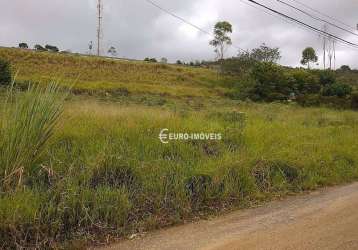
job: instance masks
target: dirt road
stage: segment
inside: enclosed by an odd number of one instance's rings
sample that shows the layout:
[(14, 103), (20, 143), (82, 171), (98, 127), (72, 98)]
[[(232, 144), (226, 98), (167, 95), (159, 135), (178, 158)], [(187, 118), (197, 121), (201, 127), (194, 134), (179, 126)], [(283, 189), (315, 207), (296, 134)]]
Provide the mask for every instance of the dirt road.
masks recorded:
[(121, 242), (104, 250), (134, 250), (138, 249), (149, 250), (184, 250), (197, 249), (201, 250), (264, 249), (358, 249), (358, 182), (347, 186), (330, 188), (302, 196), (292, 197), (282, 201), (276, 201), (259, 208), (239, 211), (219, 218), (176, 227), (147, 234), (145, 237)]

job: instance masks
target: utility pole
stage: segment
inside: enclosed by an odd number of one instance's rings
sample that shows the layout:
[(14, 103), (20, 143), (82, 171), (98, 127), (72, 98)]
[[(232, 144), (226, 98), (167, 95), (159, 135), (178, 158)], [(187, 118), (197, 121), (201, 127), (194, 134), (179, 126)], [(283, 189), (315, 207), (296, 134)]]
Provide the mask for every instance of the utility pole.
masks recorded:
[(98, 18), (97, 35), (97, 56), (100, 56), (101, 52), (101, 47), (102, 31), (102, 27), (103, 9), (102, 0), (98, 0), (97, 10), (98, 12)]
[[(327, 39), (324, 35), (323, 37), (323, 61), (324, 69), (326, 69), (326, 53), (327, 49), (326, 48), (327, 43)], [(323, 29), (326, 33), (327, 31), (327, 26), (328, 25), (324, 24)]]

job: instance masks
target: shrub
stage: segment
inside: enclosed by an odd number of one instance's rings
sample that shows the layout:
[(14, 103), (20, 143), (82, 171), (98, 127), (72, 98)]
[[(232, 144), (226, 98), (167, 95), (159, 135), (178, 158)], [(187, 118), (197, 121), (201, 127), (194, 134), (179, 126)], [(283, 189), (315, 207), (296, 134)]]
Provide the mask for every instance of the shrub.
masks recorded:
[(305, 70), (296, 70), (290, 74), (291, 78), (290, 79), (291, 83), (294, 87), (295, 91), (299, 94), (316, 94), (320, 92), (321, 88), (321, 86), (319, 82), (319, 78), (315, 75)]
[(11, 83), (12, 79), (10, 63), (7, 61), (0, 58), (0, 85), (9, 85)]
[(346, 84), (335, 83), (331, 85), (325, 87), (323, 91), (323, 96), (332, 96), (345, 97), (351, 94), (352, 90), (352, 87)]
[(253, 69), (252, 74), (253, 77), (256, 81), (252, 91), (252, 99), (267, 101), (284, 100), (288, 99), (289, 95), (293, 92), (293, 89), (289, 82), (287, 77), (284, 73), (282, 67), (272, 63), (257, 63)]
[(320, 79), (320, 84), (324, 86), (328, 85), (332, 85), (332, 84), (336, 83), (336, 76), (335, 72), (334, 72), (330, 70), (323, 70), (325, 71), (321, 71), (319, 75)]

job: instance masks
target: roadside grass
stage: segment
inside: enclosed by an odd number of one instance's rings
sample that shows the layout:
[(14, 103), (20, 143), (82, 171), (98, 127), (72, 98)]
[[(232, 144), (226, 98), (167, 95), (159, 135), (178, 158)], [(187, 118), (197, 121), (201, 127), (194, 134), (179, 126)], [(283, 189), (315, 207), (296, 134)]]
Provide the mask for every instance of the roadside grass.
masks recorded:
[[(12, 191), (2, 191), (0, 195), (0, 232), (2, 248), (30, 247), (47, 248), (66, 248), (65, 241), (75, 245), (81, 242), (103, 243), (118, 237), (178, 223), (188, 219), (235, 207), (242, 207), (278, 196), (315, 189), (322, 186), (339, 184), (356, 180), (358, 176), (358, 143), (354, 135), (358, 135), (358, 113), (351, 111), (337, 111), (320, 108), (303, 108), (293, 105), (240, 103), (224, 100), (201, 100), (201, 106), (179, 99), (163, 105), (119, 104), (109, 101), (87, 100), (69, 100), (65, 105), (60, 127), (55, 127), (53, 135), (46, 145), (42, 154), (31, 166), (31, 174), (24, 177), (23, 184)], [(175, 132), (208, 132), (223, 133), (222, 141), (181, 141), (162, 144), (157, 137), (163, 127)]]
[[(340, 111), (321, 108), (304, 108), (291, 104), (259, 104), (229, 100), (222, 97), (236, 79), (229, 77), (224, 78), (208, 69), (138, 62), (119, 61), (96, 58), (9, 49), (0, 49), (0, 56), (9, 60), (19, 72), (18, 83), (27, 86), (27, 82), (42, 82), (26, 92), (14, 92), (10, 100), (1, 106), (1, 125), (0, 162), (0, 249), (32, 248), (45, 249), (84, 249), (87, 244), (102, 244), (124, 236), (166, 226), (229, 209), (245, 207), (280, 196), (358, 180), (358, 112)], [(223, 137), (221, 141), (178, 141), (163, 145), (157, 137), (164, 127), (173, 132), (210, 132), (221, 133)], [(58, 85), (47, 87), (47, 82), (54, 77), (62, 78), (61, 87), (75, 86), (65, 102)], [(7, 96), (1, 91), (1, 100)]]

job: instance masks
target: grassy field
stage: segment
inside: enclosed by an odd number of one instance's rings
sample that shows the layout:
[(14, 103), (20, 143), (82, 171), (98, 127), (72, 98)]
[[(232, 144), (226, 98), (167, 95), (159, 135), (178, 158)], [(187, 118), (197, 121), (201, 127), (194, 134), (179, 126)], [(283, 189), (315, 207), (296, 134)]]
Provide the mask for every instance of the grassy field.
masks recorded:
[(0, 57), (12, 62), (14, 72), (18, 72), (17, 79), (19, 81), (47, 82), (55, 78), (60, 80), (62, 85), (73, 85), (74, 93), (87, 93), (95, 95), (102, 94), (107, 95), (152, 94), (174, 96), (192, 96), (196, 97), (219, 96), (225, 93), (225, 86), (233, 84), (236, 80), (231, 77), (224, 77), (209, 69), (154, 63), (123, 61), (76, 55), (61, 54), (57, 54), (46, 52), (38, 52), (26, 50), (0, 48)]
[[(188, 220), (233, 208), (247, 207), (280, 196), (357, 180), (358, 176), (358, 140), (358, 113), (353, 111), (339, 111), (322, 108), (303, 108), (293, 104), (259, 104), (229, 100), (220, 95), (220, 86), (225, 86), (216, 73), (209, 70), (154, 64), (104, 61), (100, 59), (48, 54), (34, 55), (30, 52), (19, 52), (33, 59), (22, 60), (13, 55), (14, 67), (27, 68), (18, 76), (23, 80), (42, 78), (49, 79), (52, 73), (81, 72), (73, 66), (78, 63), (87, 74), (77, 82), (76, 87), (102, 89), (96, 82), (113, 80), (110, 90), (123, 85), (132, 93), (128, 96), (114, 96), (107, 98), (84, 95), (66, 97), (55, 87), (42, 91), (35, 88), (26, 93), (16, 93), (2, 105), (0, 135), (5, 139), (0, 142), (0, 248), (9, 249), (24, 247), (82, 249), (88, 244), (109, 242), (115, 238), (179, 223)], [(173, 132), (213, 132), (222, 134), (222, 141), (174, 141), (163, 145), (157, 137), (164, 127)], [(107, 70), (91, 74), (87, 71), (93, 63), (115, 64), (115, 76), (108, 76)], [(185, 90), (165, 95), (171, 87)], [(140, 86), (151, 86), (142, 94)], [(130, 88), (138, 83), (138, 92)], [(177, 79), (182, 75), (186, 77), (184, 82)], [(8, 57), (14, 50), (5, 50)], [(200, 90), (198, 95), (192, 94), (196, 89)], [(53, 57), (64, 58), (58, 62)], [(165, 73), (159, 75), (155, 68)], [(77, 73), (72, 76), (71, 81), (77, 77)]]

